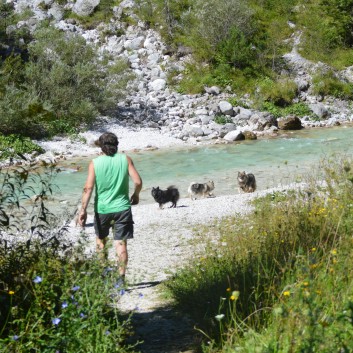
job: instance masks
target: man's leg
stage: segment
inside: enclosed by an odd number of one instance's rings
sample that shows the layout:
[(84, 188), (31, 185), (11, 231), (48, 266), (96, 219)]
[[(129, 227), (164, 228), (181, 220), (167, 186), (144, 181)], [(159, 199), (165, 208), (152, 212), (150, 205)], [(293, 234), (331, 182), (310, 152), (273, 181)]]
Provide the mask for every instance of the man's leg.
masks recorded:
[(107, 240), (108, 238), (106, 237), (102, 239), (96, 237), (96, 248), (97, 252), (102, 260), (107, 260), (108, 258), (108, 252), (106, 246)]
[(115, 245), (118, 262), (119, 273), (122, 278), (126, 277), (125, 276), (126, 269), (128, 262), (127, 242), (127, 240), (115, 240)]

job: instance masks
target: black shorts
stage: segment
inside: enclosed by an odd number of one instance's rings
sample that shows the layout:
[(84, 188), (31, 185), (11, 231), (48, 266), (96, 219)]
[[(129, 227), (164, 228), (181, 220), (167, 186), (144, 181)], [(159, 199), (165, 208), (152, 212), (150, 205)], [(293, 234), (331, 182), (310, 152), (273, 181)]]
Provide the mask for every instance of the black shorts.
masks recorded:
[(120, 212), (115, 213), (103, 214), (95, 213), (94, 222), (94, 227), (97, 238), (103, 239), (109, 235), (110, 227), (113, 231), (114, 240), (125, 240), (133, 238), (133, 224), (134, 224), (132, 216), (131, 208)]

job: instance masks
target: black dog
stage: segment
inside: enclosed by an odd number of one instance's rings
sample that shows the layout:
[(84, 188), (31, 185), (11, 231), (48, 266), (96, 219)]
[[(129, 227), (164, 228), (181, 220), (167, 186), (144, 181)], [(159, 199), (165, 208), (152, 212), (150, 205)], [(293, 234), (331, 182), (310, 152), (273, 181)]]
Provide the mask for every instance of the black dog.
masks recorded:
[(162, 190), (158, 187), (154, 188), (153, 186), (151, 193), (151, 194), (156, 202), (159, 204), (159, 208), (164, 208), (162, 207), (165, 203), (172, 202), (172, 204), (169, 208), (175, 208), (180, 196), (178, 189), (174, 186), (169, 186), (166, 190)]

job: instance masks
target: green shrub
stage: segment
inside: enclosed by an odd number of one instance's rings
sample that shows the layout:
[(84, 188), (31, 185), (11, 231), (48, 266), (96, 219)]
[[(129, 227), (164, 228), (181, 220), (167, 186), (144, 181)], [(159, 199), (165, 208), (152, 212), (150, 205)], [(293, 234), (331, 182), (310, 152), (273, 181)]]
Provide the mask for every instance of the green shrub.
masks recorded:
[(314, 115), (308, 105), (304, 103), (297, 103), (284, 107), (284, 108), (276, 106), (274, 103), (270, 102), (263, 102), (260, 108), (262, 110), (270, 112), (274, 117), (278, 118), (283, 117), (289, 115), (295, 115), (299, 117), (309, 116), (313, 119), (317, 118), (315, 114)]
[(342, 81), (335, 76), (333, 72), (329, 72), (325, 74), (318, 74), (313, 77), (313, 93), (317, 95), (328, 96), (332, 96), (337, 98), (346, 99), (353, 99), (353, 84)]
[(217, 115), (214, 120), (217, 124), (221, 124), (223, 125), (227, 123), (233, 123), (233, 120), (229, 117), (222, 115)]
[(276, 81), (269, 79), (265, 79), (259, 82), (259, 91), (257, 95), (257, 100), (261, 102), (271, 102), (277, 106), (284, 107), (290, 105), (297, 94), (297, 86), (294, 81), (287, 79), (283, 79)]
[(123, 61), (112, 64), (104, 58), (99, 59), (93, 47), (86, 44), (84, 38), (74, 34), (66, 34), (50, 27), (44, 27), (34, 33), (34, 41), (28, 46), (30, 61), (26, 63), (19, 62), (19, 58), (9, 58), (1, 65), (0, 69), (3, 74), (0, 79), (0, 132), (5, 134), (16, 133), (38, 138), (63, 132), (71, 132), (88, 125), (100, 114), (108, 114), (114, 110), (118, 99), (124, 96), (126, 84), (132, 78), (127, 72), (127, 64)]
[(19, 154), (24, 155), (22, 154), (30, 153), (35, 151), (39, 153), (43, 153), (45, 152), (41, 147), (34, 143), (28, 138), (24, 137), (20, 135), (10, 135), (6, 136), (0, 134), (0, 160), (9, 158), (14, 157)]

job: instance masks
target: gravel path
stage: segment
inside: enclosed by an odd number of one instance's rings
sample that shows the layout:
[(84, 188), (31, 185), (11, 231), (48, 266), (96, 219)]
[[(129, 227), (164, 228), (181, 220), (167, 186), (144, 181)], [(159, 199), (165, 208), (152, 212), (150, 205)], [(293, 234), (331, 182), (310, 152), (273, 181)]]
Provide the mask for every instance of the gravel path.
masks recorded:
[[(176, 208), (168, 208), (169, 204), (165, 205), (165, 209), (160, 210), (157, 203), (133, 206), (133, 212), (135, 224), (135, 232), (134, 239), (128, 242), (129, 262), (126, 276), (128, 285), (126, 292), (118, 300), (118, 308), (127, 315), (131, 314), (135, 334), (128, 342), (133, 343), (144, 341), (136, 347), (143, 353), (161, 353), (196, 352), (193, 347), (198, 338), (199, 334), (193, 327), (193, 323), (185, 316), (172, 310), (167, 299), (161, 296), (159, 284), (168, 278), (190, 258), (202, 250), (198, 243), (193, 241), (195, 237), (194, 231), (199, 224), (206, 225), (225, 216), (244, 214), (251, 211), (252, 207), (248, 201), (279, 188), (260, 191), (250, 194), (239, 194), (194, 200), (184, 198), (179, 201)], [(94, 245), (93, 221), (92, 216), (88, 217), (86, 231)], [(114, 253), (110, 252), (109, 258), (114, 259)]]

